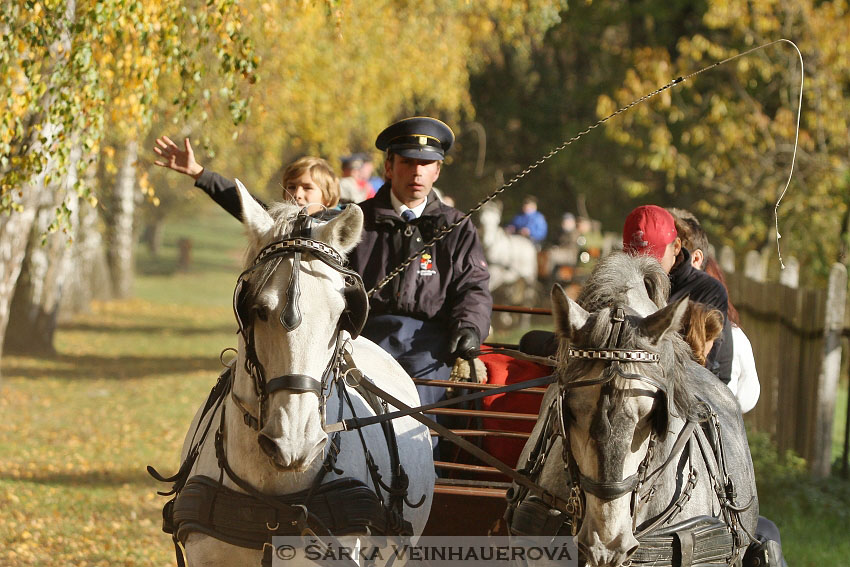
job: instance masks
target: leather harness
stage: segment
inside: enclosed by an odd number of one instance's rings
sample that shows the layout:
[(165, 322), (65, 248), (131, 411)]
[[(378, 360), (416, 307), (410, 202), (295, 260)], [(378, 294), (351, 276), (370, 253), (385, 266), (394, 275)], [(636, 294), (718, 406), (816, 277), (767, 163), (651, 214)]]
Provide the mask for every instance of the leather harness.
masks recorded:
[[(412, 504), (407, 498), (408, 477), (400, 461), (396, 436), (391, 422), (381, 423), (390, 459), (391, 477), (388, 483), (384, 481), (360, 431), (359, 436), (374, 489), (357, 479), (342, 478), (323, 483), (326, 473), (345, 474), (335, 466), (341, 447), (340, 432), (332, 434), (325, 460), (310, 488), (294, 494), (274, 495), (262, 493), (236, 474), (230, 466), (225, 449), (225, 401), (229, 396), (249, 427), (260, 431), (265, 417), (265, 405), (271, 393), (280, 390), (314, 393), (319, 396), (323, 423), (329, 388), (337, 387), (341, 417), (344, 403), (355, 413), (349, 387), (358, 392), (377, 415), (388, 413), (388, 405), (364, 387), (347, 385), (346, 376), (357, 370), (342, 338), (343, 329), (356, 337), (366, 319), (368, 302), (360, 276), (344, 266), (344, 260), (332, 247), (310, 238), (311, 219), (301, 213), (290, 236), (264, 247), (251, 266), (240, 275), (234, 294), (234, 310), (245, 345), (245, 370), (253, 378), (257, 400), (256, 416), (233, 391), (234, 371), (230, 366), (223, 372), (207, 398), (186, 456), (177, 474), (166, 478), (149, 465), (148, 472), (159, 481), (173, 483), (172, 490), (158, 494), (174, 496), (163, 507), (163, 531), (172, 534), (178, 567), (185, 567), (181, 545), (191, 533), (201, 533), (234, 545), (263, 551), (262, 566), (269, 567), (272, 561), (272, 537), (283, 535), (320, 535), (333, 540), (335, 535), (364, 534), (413, 536), (412, 524), (403, 517), (403, 504), (418, 508), (426, 498)], [(253, 299), (245, 294), (247, 278), (267, 261), (276, 261), (256, 289), (262, 289), (284, 255), (293, 256), (293, 268), (286, 294), (287, 302), (281, 314), (281, 323), (287, 331), (296, 328), (302, 320), (298, 306), (300, 258), (305, 251), (343, 274), (350, 282), (344, 291), (347, 307), (336, 334), (336, 347), (321, 379), (292, 373), (267, 380), (254, 348), (252, 314), (247, 304)], [(219, 417), (215, 438), (215, 449), (219, 467), (219, 479), (190, 474), (212, 427), (216, 411)], [(242, 492), (231, 489), (223, 485), (225, 474)]]

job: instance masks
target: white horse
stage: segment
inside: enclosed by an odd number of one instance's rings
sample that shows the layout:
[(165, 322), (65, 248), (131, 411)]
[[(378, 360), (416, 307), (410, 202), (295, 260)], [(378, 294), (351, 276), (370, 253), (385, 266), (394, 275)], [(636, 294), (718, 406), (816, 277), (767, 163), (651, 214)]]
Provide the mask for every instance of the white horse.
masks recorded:
[[(363, 336), (350, 340), (365, 320), (366, 298), (358, 277), (343, 266), (343, 255), (352, 249), (360, 238), (363, 216), (358, 206), (349, 206), (334, 219), (296, 234), (298, 207), (279, 203), (266, 212), (237, 181), (245, 225), (250, 239), (245, 267), (233, 299), (240, 329), (238, 352), (229, 387), (198, 410), (184, 442), (181, 457), (184, 488), (174, 503), (175, 528), (190, 565), (260, 566), (263, 548), (236, 545), (233, 530), (211, 527), (194, 516), (198, 501), (221, 481), (225, 489), (254, 496), (254, 504), (265, 503), (278, 517), (305, 512), (293, 522), (298, 536), (306, 526), (317, 532), (315, 516), (322, 516), (314, 504), (323, 499), (324, 510), (345, 523), (346, 513), (363, 514), (363, 507), (352, 506), (352, 486), (363, 505), (363, 492), (368, 489), (371, 503), (382, 501), (378, 515), (387, 520), (385, 535), (397, 535), (407, 521), (407, 531), (420, 535), (429, 515), (435, 480), (429, 429), (408, 417), (393, 420), (394, 437), (389, 444), (380, 424), (329, 436), (324, 429), (331, 422), (381, 413), (381, 403), (353, 387), (358, 380), (369, 380), (408, 406), (419, 406), (419, 398), (413, 382), (394, 359)], [(222, 524), (248, 530), (241, 516), (252, 514), (250, 505), (234, 512), (221, 503)], [(270, 541), (275, 522), (252, 518), (260, 527), (259, 538)], [(346, 534), (366, 532), (349, 524), (327, 531)], [(350, 490), (343, 496), (323, 490), (335, 484)], [(293, 504), (279, 504), (289, 495), (303, 493)], [(393, 466), (392, 442), (396, 444), (399, 468)], [(345, 353), (350, 353), (357, 369), (345, 365)], [(375, 466), (370, 468), (360, 435)], [(225, 501), (224, 492), (217, 492), (216, 502)], [(312, 494), (305, 503), (303, 490)], [(198, 476), (210, 479), (198, 484)]]
[[(511, 305), (534, 306), (538, 299), (538, 287), (537, 276), (538, 268), (536, 247), (529, 238), (516, 234), (510, 234), (501, 227), (502, 204), (492, 200), (481, 207), (479, 215), (480, 235), (490, 274), (489, 287), (495, 302)], [(518, 318), (507, 313), (494, 314), (493, 325), (508, 328), (515, 326)], [(530, 321), (530, 316), (522, 316), (521, 321), (527, 325)]]
[(532, 241), (524, 236), (508, 233), (501, 227), (502, 207), (500, 202), (490, 201), (480, 208), (479, 216), (480, 236), (490, 272), (490, 290), (494, 291), (502, 286), (514, 283), (521, 280), (532, 286), (536, 284), (537, 278), (537, 250)]

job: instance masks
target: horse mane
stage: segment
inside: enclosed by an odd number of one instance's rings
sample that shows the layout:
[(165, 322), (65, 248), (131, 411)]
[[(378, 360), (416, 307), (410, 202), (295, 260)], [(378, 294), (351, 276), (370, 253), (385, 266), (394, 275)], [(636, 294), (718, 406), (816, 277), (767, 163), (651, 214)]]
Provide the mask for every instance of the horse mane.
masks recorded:
[(655, 346), (637, 330), (642, 317), (627, 305), (627, 292), (635, 285), (642, 285), (651, 301), (661, 308), (665, 306), (670, 287), (669, 278), (657, 261), (646, 256), (634, 256), (624, 253), (616, 252), (610, 254), (599, 262), (585, 285), (577, 303), (592, 315), (586, 324), (571, 337), (569, 341), (561, 340), (558, 347), (559, 374), (576, 380), (588, 373), (595, 361), (568, 357), (569, 345), (579, 348), (600, 348), (606, 345), (611, 329), (611, 311), (617, 307), (625, 308), (627, 324), (623, 327), (617, 348), (645, 350), (659, 354), (662, 374), (654, 377), (665, 384), (681, 418), (694, 417), (701, 412), (702, 406), (688, 387), (688, 364), (692, 359), (692, 350), (677, 332), (668, 332)]
[(670, 281), (659, 262), (646, 255), (632, 255), (622, 252), (612, 252), (598, 262), (579, 295), (578, 303), (590, 313), (608, 307), (625, 304), (627, 292), (641, 281), (650, 300), (659, 308), (666, 306), (670, 290)]

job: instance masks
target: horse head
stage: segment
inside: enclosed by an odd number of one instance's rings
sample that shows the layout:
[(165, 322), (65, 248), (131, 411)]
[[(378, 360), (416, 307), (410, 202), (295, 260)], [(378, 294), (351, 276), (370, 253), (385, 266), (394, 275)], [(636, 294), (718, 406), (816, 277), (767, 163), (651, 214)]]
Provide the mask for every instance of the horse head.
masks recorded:
[[(564, 431), (565, 459), (569, 467), (574, 488), (583, 492), (585, 504), (581, 527), (576, 542), (589, 564), (596, 566), (615, 566), (625, 563), (640, 545), (634, 535), (636, 521), (636, 497), (640, 484), (645, 479), (655, 440), (666, 437), (675, 420), (681, 426), (680, 416), (689, 412), (693, 399), (680, 385), (683, 361), (688, 359), (687, 345), (676, 335), (687, 305), (687, 300), (645, 313), (658, 299), (663, 305), (663, 298), (654, 294), (653, 267), (647, 272), (640, 265), (634, 273), (644, 272), (645, 277), (631, 278), (633, 286), (626, 286), (629, 270), (605, 283), (610, 289), (608, 295), (593, 287), (600, 281), (592, 282), (583, 295), (587, 305), (595, 305), (591, 312), (571, 300), (559, 285), (552, 290), (553, 311), (559, 342), (558, 369), (563, 400), (561, 406)], [(622, 256), (598, 267), (595, 276), (603, 280), (606, 269), (643, 261)]]
[(254, 200), (241, 183), (237, 182), (243, 216), (250, 240), (245, 267), (234, 294), (234, 307), (240, 331), (237, 373), (233, 388), (234, 397), (247, 422), (257, 430), (259, 446), (279, 470), (306, 471), (322, 453), (328, 439), (323, 429), (321, 404), (327, 380), (339, 361), (341, 329), (356, 336), (362, 326), (368, 306), (360, 277), (344, 266), (344, 255), (359, 242), (364, 217), (358, 207), (350, 206), (330, 221), (321, 223), (301, 212), (298, 206), (283, 203), (274, 205), (267, 211)]
[(496, 201), (490, 201), (482, 206), (479, 213), (479, 225), (481, 229), (481, 233), (482, 245), (486, 248), (495, 245), (499, 237), (504, 235), (504, 231), (500, 226), (502, 214), (502, 206), (500, 202)]

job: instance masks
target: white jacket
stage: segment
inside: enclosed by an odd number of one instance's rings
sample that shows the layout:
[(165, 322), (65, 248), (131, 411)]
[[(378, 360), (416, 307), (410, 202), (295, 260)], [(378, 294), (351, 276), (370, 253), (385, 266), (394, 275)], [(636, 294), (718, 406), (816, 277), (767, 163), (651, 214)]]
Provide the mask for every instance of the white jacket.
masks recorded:
[(731, 375), (731, 379), (728, 385), (738, 400), (743, 414), (749, 411), (757, 404), (760, 393), (760, 387), (751, 344), (748, 338), (740, 328), (733, 324), (732, 328), (733, 350), (733, 359)]

